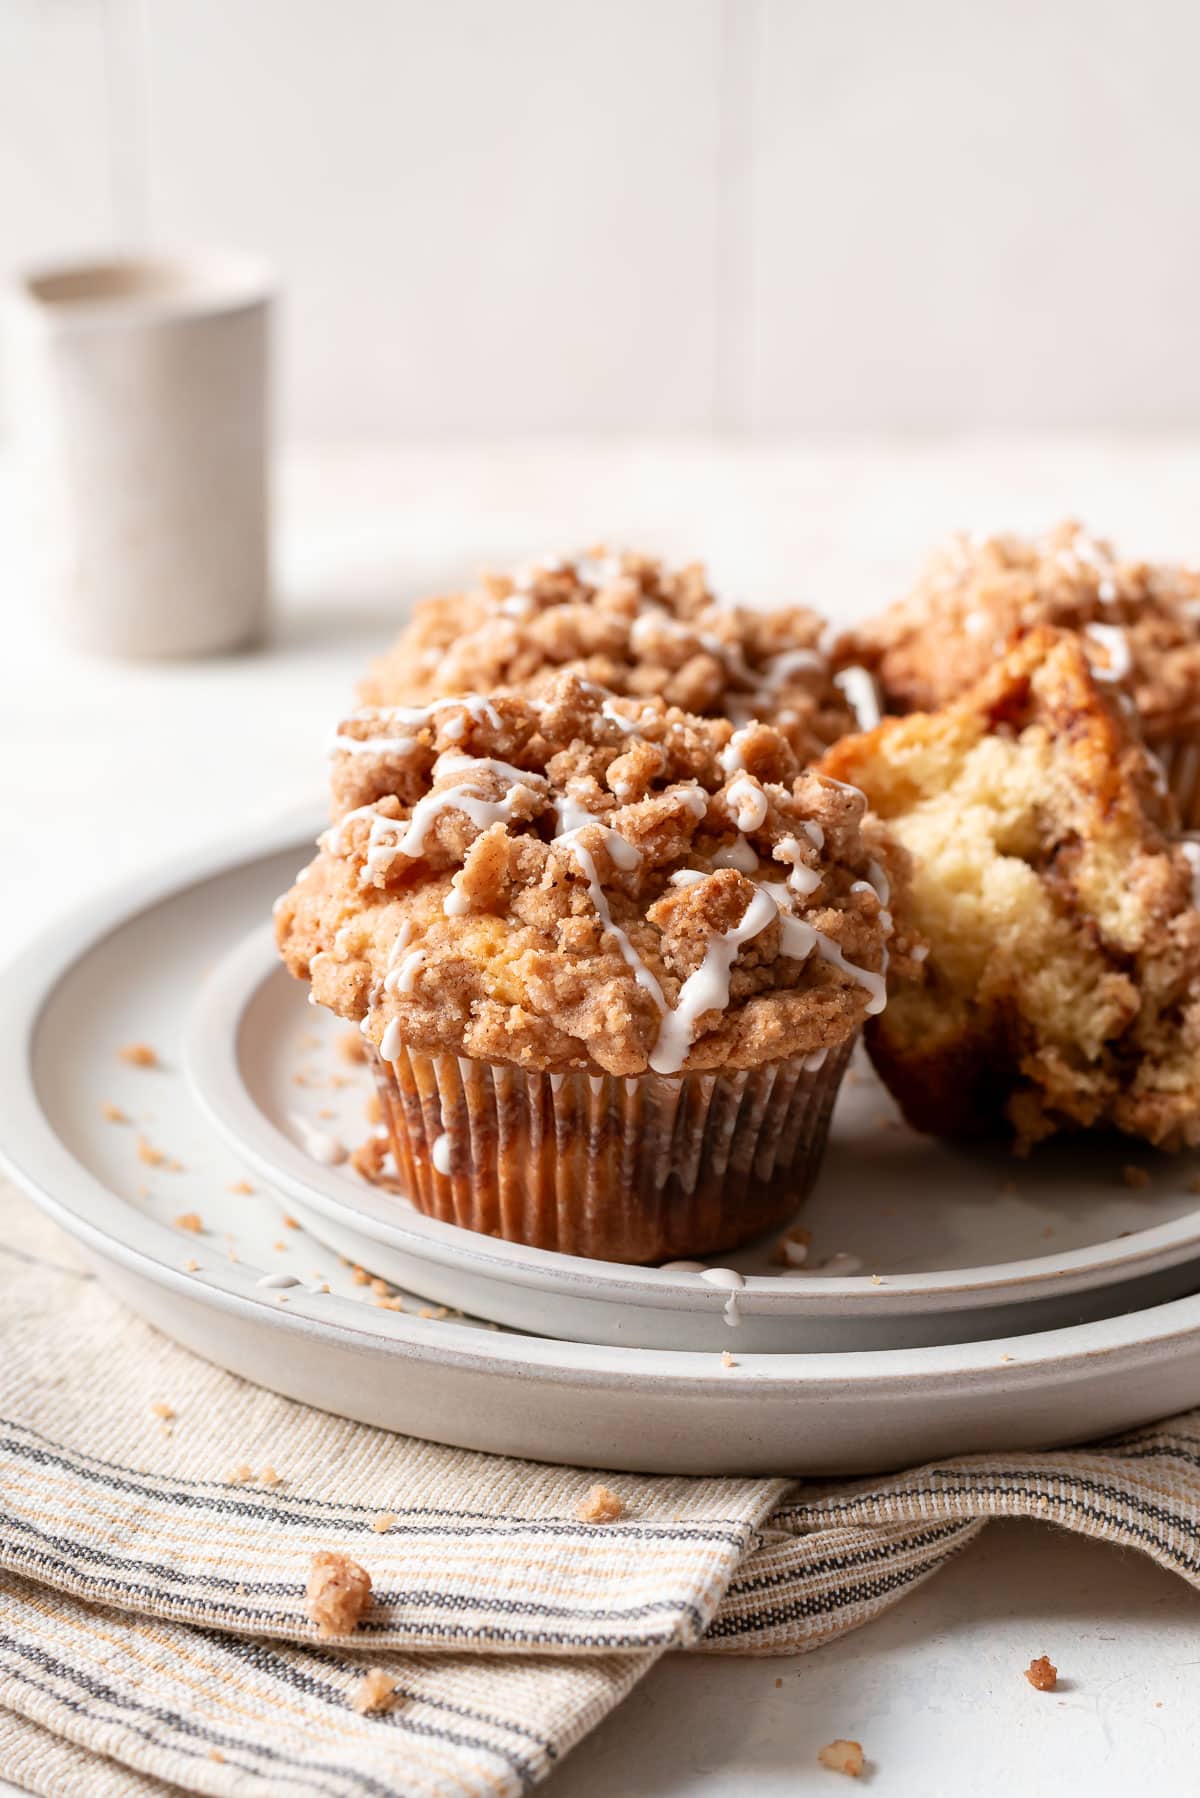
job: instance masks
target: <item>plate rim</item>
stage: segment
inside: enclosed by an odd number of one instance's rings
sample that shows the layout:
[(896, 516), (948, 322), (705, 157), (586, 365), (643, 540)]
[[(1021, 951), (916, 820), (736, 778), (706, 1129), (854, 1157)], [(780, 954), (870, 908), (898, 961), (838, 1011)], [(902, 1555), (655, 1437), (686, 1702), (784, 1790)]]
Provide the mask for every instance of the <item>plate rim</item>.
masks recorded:
[[(254, 1324), (406, 1360), (452, 1361), (464, 1370), (520, 1372), (529, 1379), (585, 1387), (631, 1387), (650, 1379), (656, 1392), (743, 1403), (787, 1396), (869, 1401), (882, 1386), (918, 1386), (926, 1392), (977, 1390), (1091, 1376), (1103, 1360), (1143, 1358), (1150, 1363), (1200, 1331), (1200, 1292), (1101, 1320), (997, 1339), (880, 1350), (742, 1353), (734, 1370), (724, 1369), (713, 1351), (610, 1346), (500, 1332), (371, 1309), (352, 1299), (323, 1294), (314, 1312), (313, 1297), (297, 1287), (287, 1312), (249, 1282), (260, 1270), (220, 1263), (192, 1275), (171, 1264), (180, 1247), (166, 1226), (138, 1212), (79, 1161), (58, 1136), (38, 1097), (32, 1058), (45, 1008), (63, 978), (122, 925), (197, 884), (294, 846), (299, 829), (295, 811), (271, 824), (259, 822), (132, 877), (74, 908), (26, 944), (0, 973), (0, 1002), (6, 1022), (0, 1037), (0, 1076), (8, 1097), (0, 1167), (47, 1214), (92, 1253), (141, 1278)], [(1004, 1343), (1021, 1349), (1016, 1359), (1000, 1356)]]

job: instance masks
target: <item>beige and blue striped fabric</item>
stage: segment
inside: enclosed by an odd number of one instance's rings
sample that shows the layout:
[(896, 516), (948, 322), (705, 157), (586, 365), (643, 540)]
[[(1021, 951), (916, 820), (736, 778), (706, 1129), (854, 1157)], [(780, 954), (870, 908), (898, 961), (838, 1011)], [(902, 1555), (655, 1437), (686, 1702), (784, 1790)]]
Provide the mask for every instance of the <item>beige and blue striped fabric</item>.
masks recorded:
[[(441, 1449), (310, 1411), (201, 1363), (124, 1312), (78, 1264), (68, 1241), (7, 1190), (0, 1214), (0, 1773), (33, 1792), (102, 1798), (179, 1791), (330, 1798), (522, 1793), (538, 1783), (668, 1649), (762, 1655), (814, 1648), (879, 1614), (932, 1574), (995, 1516), (1034, 1516), (1141, 1551), (1200, 1585), (1200, 1412), (1091, 1450), (956, 1460), (874, 1480), (800, 1486), (784, 1481), (607, 1476), (628, 1507), (618, 1523), (581, 1524), (574, 1509), (598, 1475)], [(372, 1573), (373, 1606), (349, 1643), (318, 1643), (303, 1604), (309, 1559), (320, 1549), (343, 1550)], [(397, 1683), (388, 1711), (360, 1716), (349, 1701), (364, 1671), (378, 1666)]]

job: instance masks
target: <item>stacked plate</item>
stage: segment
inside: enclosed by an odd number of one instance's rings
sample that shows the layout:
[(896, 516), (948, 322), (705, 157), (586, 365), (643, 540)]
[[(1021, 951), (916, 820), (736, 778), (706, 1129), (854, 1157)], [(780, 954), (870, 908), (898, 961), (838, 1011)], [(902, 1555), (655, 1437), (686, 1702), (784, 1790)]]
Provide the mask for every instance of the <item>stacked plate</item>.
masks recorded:
[[(4, 1151), (12, 1173), (77, 1239), (112, 1288), (157, 1326), (207, 1358), (293, 1397), (376, 1424), (469, 1447), (552, 1460), (655, 1471), (796, 1473), (871, 1470), (964, 1450), (1027, 1447), (1100, 1435), (1200, 1402), (1200, 1158), (1160, 1158), (1127, 1142), (1062, 1141), (1021, 1164), (994, 1148), (967, 1151), (909, 1133), (863, 1061), (844, 1084), (821, 1181), (802, 1214), (808, 1243), (762, 1243), (715, 1264), (634, 1269), (527, 1249), (424, 1218), (402, 1196), (368, 1184), (340, 1159), (341, 1146), (369, 1138), (367, 1072), (341, 1052), (347, 1026), (313, 1009), (276, 963), (268, 918), (319, 825), (307, 818), (175, 868), (55, 929), (3, 978)], [(159, 1066), (141, 1067), (118, 1052), (132, 1040), (154, 1046)]]

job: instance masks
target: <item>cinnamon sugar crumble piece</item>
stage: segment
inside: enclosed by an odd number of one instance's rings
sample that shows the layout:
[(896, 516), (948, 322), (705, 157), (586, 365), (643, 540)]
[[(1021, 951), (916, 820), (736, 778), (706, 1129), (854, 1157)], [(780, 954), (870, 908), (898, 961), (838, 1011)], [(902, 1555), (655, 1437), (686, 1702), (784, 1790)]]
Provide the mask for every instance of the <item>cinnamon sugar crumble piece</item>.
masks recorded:
[(106, 1121), (116, 1124), (124, 1125), (130, 1122), (128, 1115), (117, 1105), (107, 1101), (102, 1107), (102, 1116)]
[(322, 1551), (313, 1556), (306, 1588), (306, 1606), (308, 1614), (317, 1627), (322, 1641), (348, 1634), (356, 1628), (369, 1606), (372, 1580), (366, 1570), (348, 1557), (338, 1552)]
[(229, 1483), (238, 1485), (250, 1483), (254, 1477), (253, 1470), (247, 1463), (241, 1463), (234, 1467), (228, 1476)]
[(594, 1484), (576, 1506), (575, 1515), (579, 1521), (587, 1523), (606, 1523), (618, 1521), (627, 1513), (625, 1503), (618, 1495), (602, 1484)]
[(1028, 1668), (1024, 1670), (1025, 1677), (1034, 1688), (1040, 1691), (1053, 1691), (1056, 1687), (1058, 1670), (1047, 1656), (1043, 1655), (1031, 1661)]
[(254, 1185), (245, 1179), (239, 1179), (229, 1184), (228, 1191), (233, 1194), (247, 1196), (252, 1195), (255, 1191)]
[(165, 1152), (154, 1146), (146, 1137), (140, 1135), (136, 1138), (135, 1148), (138, 1159), (144, 1164), (157, 1167), (166, 1165), (168, 1159)]
[(369, 1285), (372, 1278), (365, 1269), (358, 1265), (354, 1265), (351, 1270), (351, 1275), (353, 1282), (357, 1285)]
[(362, 1677), (351, 1694), (351, 1706), (357, 1712), (363, 1715), (387, 1710), (394, 1700), (398, 1683), (381, 1668), (372, 1668)]
[(729, 1351), (723, 1351), (721, 1357), (721, 1363), (722, 1367), (727, 1369), (737, 1367), (737, 1362)]
[(282, 1478), (271, 1465), (267, 1464), (262, 1469), (258, 1477), (258, 1483), (272, 1489), (276, 1487), (282, 1483)]
[(284, 1214), (282, 1220), (285, 1228), (292, 1230), (298, 1230), (300, 1227), (298, 1220), (289, 1214)]
[(377, 1533), (383, 1533), (390, 1529), (398, 1520), (397, 1515), (391, 1512), (382, 1512), (371, 1520), (371, 1529)]
[(388, 1152), (387, 1143), (379, 1138), (371, 1138), (352, 1151), (349, 1158), (351, 1167), (362, 1177), (372, 1183), (379, 1183)]
[(1146, 1169), (1136, 1164), (1126, 1164), (1122, 1169), (1122, 1178), (1126, 1186), (1135, 1190), (1143, 1190), (1149, 1187), (1151, 1183), (1151, 1177)]
[(838, 1738), (823, 1746), (818, 1752), (817, 1758), (820, 1764), (828, 1769), (856, 1779), (861, 1776), (865, 1764), (862, 1746), (857, 1740)]
[(372, 1302), (375, 1307), (395, 1312), (402, 1312), (406, 1309), (403, 1302), (397, 1295), (388, 1295), (374, 1298)]
[(193, 1211), (177, 1215), (173, 1221), (175, 1228), (196, 1234), (202, 1233), (204, 1229), (203, 1221), (198, 1213)]
[(157, 1401), (151, 1404), (150, 1409), (154, 1416), (165, 1422), (170, 1422), (177, 1416), (173, 1407), (164, 1401)]
[(366, 1043), (358, 1030), (349, 1030), (338, 1034), (335, 1045), (338, 1055), (347, 1062), (352, 1064), (366, 1062)]
[(156, 1051), (148, 1043), (136, 1041), (122, 1046), (118, 1052), (120, 1059), (129, 1065), (141, 1068), (153, 1068), (160, 1065)]
[(183, 1264), (183, 1271), (191, 1273), (199, 1270), (199, 1263), (193, 1258), (188, 1258)]

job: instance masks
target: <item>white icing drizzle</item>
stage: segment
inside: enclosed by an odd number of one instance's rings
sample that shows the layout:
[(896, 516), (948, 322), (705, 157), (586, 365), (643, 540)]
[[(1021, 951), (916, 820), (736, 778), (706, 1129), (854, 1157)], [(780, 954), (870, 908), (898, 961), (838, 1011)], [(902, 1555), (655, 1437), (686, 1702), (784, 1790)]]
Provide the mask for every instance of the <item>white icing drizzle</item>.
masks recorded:
[(814, 847), (819, 850), (824, 847), (825, 835), (822, 825), (814, 821), (803, 821), (800, 827), (807, 836)]
[(739, 924), (711, 938), (700, 967), (689, 976), (681, 988), (676, 1007), (665, 1014), (649, 1065), (655, 1072), (669, 1074), (679, 1071), (690, 1050), (698, 1019), (708, 1011), (725, 1009), (728, 1004), (730, 974), (740, 946), (766, 928), (777, 917), (777, 908), (771, 896), (760, 889), (754, 894)]
[(1192, 873), (1192, 905), (1200, 910), (1200, 835), (1190, 833), (1181, 839), (1179, 847), (1190, 865)]
[(1125, 679), (1131, 671), (1133, 665), (1127, 637), (1124, 631), (1116, 626), (1092, 623), (1085, 626), (1085, 634), (1091, 639), (1107, 654), (1108, 666), (1102, 669), (1093, 665), (1093, 672), (1099, 680), (1115, 682)]
[[(422, 707), (391, 706), (363, 708), (351, 714), (346, 722), (379, 725), (382, 729), (419, 730), (429, 724), (440, 713), (460, 708), (464, 714), (477, 722), (485, 721), (499, 729), (502, 720), (493, 703), (484, 695), (466, 694), (441, 699)], [(376, 736), (364, 738), (349, 736), (340, 730), (333, 738), (332, 750), (351, 754), (404, 755), (414, 749), (416, 738), (410, 735)]]
[(435, 1169), (444, 1176), (449, 1176), (451, 1172), (451, 1141), (448, 1133), (442, 1132), (437, 1137), (432, 1145), (431, 1158)]
[(305, 1152), (313, 1159), (324, 1165), (331, 1166), (338, 1165), (347, 1160), (349, 1152), (344, 1143), (337, 1137), (317, 1128), (300, 1114), (292, 1114), (290, 1120), (296, 1132), (300, 1135)]
[(392, 1019), (386, 1027), (380, 1044), (379, 1053), (382, 1060), (389, 1062), (394, 1060), (400, 1046), (401, 1034), (400, 1019)]
[(733, 844), (721, 848), (713, 857), (713, 868), (733, 868), (744, 873), (753, 873), (758, 869), (759, 858), (756, 852), (743, 835), (739, 834)]
[(757, 830), (765, 822), (768, 812), (768, 800), (759, 783), (748, 775), (742, 773), (730, 783), (726, 795), (727, 801), (733, 810), (736, 824), (740, 832)]
[(881, 723), (882, 715), (877, 687), (874, 679), (868, 670), (858, 665), (851, 665), (834, 675), (834, 684), (840, 689), (853, 710), (859, 729), (864, 732), (873, 729)]
[(828, 1047), (825, 1046), (804, 1058), (802, 1064), (805, 1071), (812, 1072), (817, 1072), (823, 1067), (829, 1052)]
[(746, 770), (742, 753), (746, 741), (750, 733), (745, 729), (737, 729), (733, 734), (728, 743), (721, 751), (718, 758), (723, 772), (728, 776)]
[(266, 1274), (256, 1281), (256, 1287), (268, 1289), (286, 1289), (298, 1286), (302, 1283), (298, 1276), (291, 1273), (280, 1272)]
[(419, 946), (410, 950), (386, 973), (384, 981), (384, 991), (409, 995), (414, 991), (415, 978), (424, 961), (425, 951)]
[(920, 944), (913, 947), (910, 952), (911, 959), (918, 963), (922, 963), (927, 959), (929, 952), (929, 946), (926, 944)]
[(445, 895), (442, 908), (445, 915), (449, 917), (463, 916), (473, 908), (470, 896), (461, 890), (461, 870), (452, 877), (450, 892)]
[(781, 927), (781, 947), (783, 954), (802, 960), (815, 950), (820, 958), (837, 967), (869, 993), (866, 1009), (867, 1015), (877, 1015), (886, 1007), (886, 983), (887, 949), (883, 948), (883, 969), (877, 973), (849, 962), (838, 945), (805, 921), (791, 915), (788, 909), (788, 889), (783, 883), (765, 882), (762, 887), (776, 899)]
[(670, 877), (670, 884), (679, 887), (688, 887), (702, 882), (708, 878), (707, 874), (702, 870), (688, 869), (681, 869), (674, 872)]
[(660, 1271), (669, 1272), (696, 1272), (703, 1273), (707, 1271), (705, 1263), (689, 1260), (677, 1260), (661, 1264)]
[(827, 1277), (834, 1278), (854, 1276), (862, 1271), (863, 1263), (860, 1258), (846, 1251), (838, 1251), (829, 1257), (811, 1272)]
[(723, 1309), (724, 1321), (731, 1327), (738, 1327), (742, 1320), (738, 1303), (738, 1295), (745, 1285), (744, 1275), (734, 1269), (721, 1267), (704, 1269), (700, 1277), (707, 1283), (725, 1291), (729, 1294)]
[(784, 862), (790, 856), (794, 859), (786, 880), (787, 887), (801, 897), (808, 897), (820, 886), (823, 878), (820, 872), (812, 869), (803, 861), (800, 845), (796, 837), (790, 835), (779, 840), (773, 851), (773, 858)]

